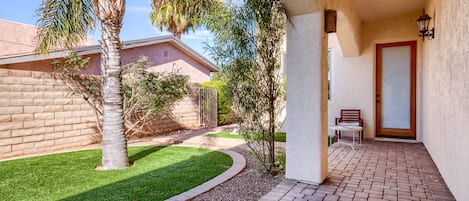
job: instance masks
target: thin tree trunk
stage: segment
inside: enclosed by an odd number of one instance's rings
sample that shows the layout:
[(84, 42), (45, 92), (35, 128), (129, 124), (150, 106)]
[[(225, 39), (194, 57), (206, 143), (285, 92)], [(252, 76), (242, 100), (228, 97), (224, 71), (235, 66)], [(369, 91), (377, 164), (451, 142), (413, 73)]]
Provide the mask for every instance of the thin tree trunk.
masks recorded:
[(272, 73), (274, 72), (270, 71), (269, 74), (269, 86), (270, 84), (269, 91), (269, 126), (270, 142), (269, 140), (270, 145), (269, 156), (269, 162), (271, 163), (271, 167), (274, 167), (275, 163), (275, 94), (274, 96), (275, 90), (275, 85)]
[(124, 10), (125, 0), (108, 0), (106, 1), (98, 1), (98, 17), (101, 21), (102, 33), (102, 37), (101, 46), (102, 50), (101, 63), (103, 106), (103, 124), (102, 155), (102, 165), (101, 169), (107, 170), (114, 169), (121, 169), (129, 166), (127, 146), (127, 140), (125, 136), (123, 108), (122, 84), (121, 71), (121, 59), (120, 54), (121, 44), (119, 36)]
[(181, 40), (182, 32), (175, 32), (174, 35), (174, 37), (180, 40)]

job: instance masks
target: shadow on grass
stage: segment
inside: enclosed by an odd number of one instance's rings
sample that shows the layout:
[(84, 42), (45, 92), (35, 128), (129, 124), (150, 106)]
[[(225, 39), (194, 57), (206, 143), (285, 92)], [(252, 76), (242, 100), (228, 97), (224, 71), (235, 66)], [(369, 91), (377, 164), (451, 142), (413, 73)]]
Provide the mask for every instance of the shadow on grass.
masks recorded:
[[(89, 190), (85, 192), (62, 199), (66, 201), (79, 200), (164, 200), (193, 188), (205, 182), (227, 170), (231, 165), (232, 162), (219, 162), (230, 156), (216, 152), (209, 152), (204, 154), (190, 157), (190, 158), (171, 165), (152, 170), (120, 181)], [(146, 150), (142, 151), (129, 157), (131, 161), (136, 161), (166, 147), (153, 147)], [(137, 166), (132, 168), (136, 168), (144, 163), (137, 163)], [(153, 163), (158, 163), (158, 161), (146, 161)]]
[(155, 146), (148, 149), (141, 151), (130, 156), (129, 157), (129, 162), (133, 162), (132, 163), (147, 156), (164, 148), (166, 147), (159, 146)]

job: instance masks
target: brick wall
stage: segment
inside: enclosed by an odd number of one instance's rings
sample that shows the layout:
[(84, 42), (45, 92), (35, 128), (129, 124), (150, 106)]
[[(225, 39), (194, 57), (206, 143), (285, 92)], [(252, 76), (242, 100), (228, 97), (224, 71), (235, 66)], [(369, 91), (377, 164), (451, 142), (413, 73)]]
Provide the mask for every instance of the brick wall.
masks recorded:
[(92, 143), (92, 136), (96, 132), (92, 129), (95, 124), (93, 112), (86, 102), (78, 95), (71, 95), (66, 87), (59, 81), (52, 79), (50, 74), (41, 72), (0, 69), (0, 159), (26, 154), (48, 151), (83, 145)]
[(153, 134), (165, 133), (181, 129), (196, 129), (201, 128), (199, 118), (199, 109), (198, 98), (199, 90), (198, 86), (192, 86), (192, 94), (185, 98), (175, 105), (174, 109), (171, 112), (171, 114), (164, 115), (162, 116), (158, 116), (151, 124)]
[[(52, 79), (51, 73), (5, 69), (0, 69), (0, 159), (27, 154), (50, 151), (94, 143), (96, 138), (96, 134), (93, 128), (95, 124), (95, 117), (93, 111), (85, 101), (78, 95), (71, 95), (67, 87), (59, 80)], [(175, 106), (171, 115), (160, 117), (153, 122), (153, 135), (185, 128), (199, 128), (198, 87), (194, 86), (192, 95), (185, 98)]]

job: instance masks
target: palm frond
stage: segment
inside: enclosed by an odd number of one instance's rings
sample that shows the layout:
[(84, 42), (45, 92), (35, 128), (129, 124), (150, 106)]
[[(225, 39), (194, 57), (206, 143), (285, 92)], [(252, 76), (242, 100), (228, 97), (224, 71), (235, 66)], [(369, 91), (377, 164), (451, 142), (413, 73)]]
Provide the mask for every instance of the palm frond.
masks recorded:
[(36, 52), (43, 54), (45, 54), (53, 48), (63, 48), (72, 49), (77, 46), (80, 42), (84, 40), (88, 32), (94, 30), (96, 21), (94, 11), (93, 0), (44, 0), (40, 6), (36, 11), (36, 13), (39, 18), (37, 22), (38, 28), (39, 26), (36, 47)]
[(152, 11), (150, 15), (150, 20), (153, 25), (161, 30), (162, 30), (164, 26), (167, 30), (175, 35), (182, 33), (187, 33), (189, 29), (192, 29), (193, 31), (202, 24), (202, 16), (210, 15), (213, 6), (218, 6), (222, 2), (218, 0), (152, 0)]

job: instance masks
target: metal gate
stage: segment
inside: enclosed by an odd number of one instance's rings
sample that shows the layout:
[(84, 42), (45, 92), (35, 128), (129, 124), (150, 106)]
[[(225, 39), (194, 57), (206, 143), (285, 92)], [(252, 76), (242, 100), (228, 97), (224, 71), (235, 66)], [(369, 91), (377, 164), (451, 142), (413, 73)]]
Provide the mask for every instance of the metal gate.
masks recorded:
[(199, 91), (199, 107), (200, 115), (199, 117), (200, 121), (200, 125), (201, 125), (205, 128), (210, 128), (217, 127), (217, 118), (218, 114), (217, 103), (217, 92), (216, 88), (201, 88)]

